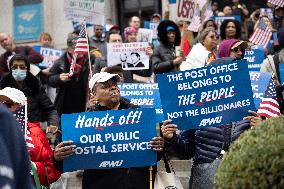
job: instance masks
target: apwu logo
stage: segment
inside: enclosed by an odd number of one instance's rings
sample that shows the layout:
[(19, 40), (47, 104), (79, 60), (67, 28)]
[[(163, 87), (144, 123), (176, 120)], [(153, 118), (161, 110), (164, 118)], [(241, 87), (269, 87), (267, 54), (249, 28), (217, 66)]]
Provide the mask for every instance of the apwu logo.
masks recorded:
[(122, 165), (123, 161), (124, 160), (120, 160), (116, 161), (103, 161), (100, 165), (99, 167), (120, 167)]
[(30, 11), (22, 12), (19, 16), (20, 18), (26, 21), (30, 21), (35, 15), (36, 14), (36, 10), (32, 10), (34, 11)]

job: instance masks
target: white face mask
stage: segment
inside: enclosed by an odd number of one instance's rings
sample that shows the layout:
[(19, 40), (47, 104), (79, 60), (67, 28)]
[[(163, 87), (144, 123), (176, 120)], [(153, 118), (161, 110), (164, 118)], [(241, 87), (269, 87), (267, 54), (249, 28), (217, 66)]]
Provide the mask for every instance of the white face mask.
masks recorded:
[(15, 69), (16, 70), (12, 70), (12, 74), (13, 78), (17, 81), (22, 81), (26, 78), (27, 70)]

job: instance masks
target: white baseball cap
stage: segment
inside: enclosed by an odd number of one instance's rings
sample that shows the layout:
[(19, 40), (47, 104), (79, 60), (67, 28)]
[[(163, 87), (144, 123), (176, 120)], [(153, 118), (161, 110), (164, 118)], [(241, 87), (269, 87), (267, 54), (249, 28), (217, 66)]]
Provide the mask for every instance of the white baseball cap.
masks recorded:
[(4, 101), (8, 99), (9, 99), (14, 102), (22, 105), (23, 106), (25, 105), (26, 97), (23, 92), (17, 89), (9, 87), (7, 87), (1, 90), (0, 91), (0, 101)]
[(102, 83), (107, 81), (112, 78), (115, 78), (118, 83), (121, 79), (119, 75), (117, 74), (112, 74), (105, 72), (99, 72), (101, 73), (97, 73), (93, 75), (89, 82), (89, 89), (92, 91), (93, 88), (96, 83)]

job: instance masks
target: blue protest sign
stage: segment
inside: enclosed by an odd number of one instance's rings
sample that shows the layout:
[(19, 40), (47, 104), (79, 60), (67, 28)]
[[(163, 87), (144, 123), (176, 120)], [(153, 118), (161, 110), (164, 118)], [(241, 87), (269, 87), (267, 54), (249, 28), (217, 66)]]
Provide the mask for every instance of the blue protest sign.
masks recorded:
[(280, 77), (279, 79), (281, 84), (284, 84), (284, 63), (280, 63), (279, 65), (279, 69)]
[(265, 54), (263, 49), (252, 49), (250, 50), (246, 50), (245, 53), (244, 59), (246, 59), (248, 63), (249, 72), (250, 71), (258, 71), (256, 72), (260, 71), (261, 65), (265, 57)]
[(63, 51), (58, 49), (49, 48), (40, 46), (34, 46), (33, 48), (43, 56), (44, 58), (43, 62), (39, 63), (38, 66), (42, 68), (45, 68), (52, 67), (55, 61), (63, 55)]
[(76, 146), (76, 153), (63, 161), (63, 171), (70, 171), (82, 169), (106, 169), (117, 168), (140, 167), (152, 165), (155, 165), (157, 160), (156, 152), (149, 147), (149, 141), (156, 136), (155, 115), (154, 109), (130, 109), (126, 110), (102, 111), (91, 112), (87, 112), (72, 114), (68, 114), (62, 115), (62, 137), (63, 141), (72, 140)]
[(248, 114), (248, 110), (255, 110), (253, 97), (247, 64), (245, 60), (240, 61), (230, 61), (226, 63), (180, 72), (165, 74), (159, 74), (157, 77), (162, 105), (165, 119), (172, 119), (174, 123), (178, 124), (179, 128), (183, 130), (216, 126), (226, 124), (231, 122), (241, 120)]
[(36, 4), (30, 4), (18, 6), (15, 6), (14, 9), (13, 17), (14, 21), (14, 40), (17, 41), (34, 41), (38, 40), (40, 34), (43, 30), (43, 7), (42, 3), (38, 3)]
[(159, 90), (158, 85), (157, 83), (153, 84), (141, 83), (122, 83), (124, 84), (119, 84), (119, 85), (121, 96), (126, 98), (130, 100), (132, 104), (138, 105), (142, 108), (155, 108), (157, 116), (156, 119), (157, 122), (161, 122), (164, 121), (163, 110), (161, 104)]
[(271, 78), (271, 74), (269, 73), (252, 72), (248, 73), (250, 74), (251, 83), (253, 94), (254, 102), (257, 110), (261, 102), (266, 90), (268, 85)]

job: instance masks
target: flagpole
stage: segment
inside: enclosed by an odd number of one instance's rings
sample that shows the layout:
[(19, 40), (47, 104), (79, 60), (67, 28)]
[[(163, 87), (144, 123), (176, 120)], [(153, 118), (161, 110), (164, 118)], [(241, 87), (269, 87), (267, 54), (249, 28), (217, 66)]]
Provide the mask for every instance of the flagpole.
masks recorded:
[(148, 188), (152, 189), (153, 187), (153, 174), (152, 176), (153, 167), (151, 166), (149, 167), (150, 175), (150, 187)]
[(88, 56), (89, 68), (90, 70), (89, 75), (90, 77), (88, 78), (91, 78), (93, 74), (92, 73), (92, 69), (90, 57), (90, 49), (89, 45), (88, 36), (86, 28), (86, 21), (84, 17), (84, 27), (86, 32), (86, 36), (88, 48)]
[(27, 137), (27, 124), (28, 120), (27, 113), (27, 99), (25, 99), (25, 103), (24, 107), (25, 117), (24, 132), (25, 140)]

